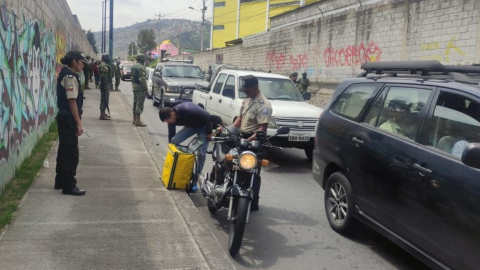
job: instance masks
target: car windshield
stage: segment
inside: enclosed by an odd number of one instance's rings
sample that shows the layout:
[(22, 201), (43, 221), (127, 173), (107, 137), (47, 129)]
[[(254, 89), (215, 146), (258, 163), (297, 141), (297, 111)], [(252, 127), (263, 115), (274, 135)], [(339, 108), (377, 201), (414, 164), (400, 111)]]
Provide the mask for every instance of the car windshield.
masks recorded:
[(130, 68), (134, 65), (132, 64), (125, 64), (123, 67), (123, 69), (132, 69)]
[[(267, 78), (257, 77), (259, 82), (259, 88), (262, 93), (267, 99), (272, 100), (298, 101), (304, 101), (302, 96), (296, 87), (291, 80), (287, 79), (279, 78)], [(239, 92), (240, 98), (246, 98), (245, 93)], [(243, 77), (240, 77), (240, 86), (243, 79)]]
[(198, 66), (184, 65), (168, 65), (164, 67), (163, 75), (166, 77), (173, 77), (192, 78), (196, 78), (203, 79), (203, 75), (204, 76), (202, 72)]

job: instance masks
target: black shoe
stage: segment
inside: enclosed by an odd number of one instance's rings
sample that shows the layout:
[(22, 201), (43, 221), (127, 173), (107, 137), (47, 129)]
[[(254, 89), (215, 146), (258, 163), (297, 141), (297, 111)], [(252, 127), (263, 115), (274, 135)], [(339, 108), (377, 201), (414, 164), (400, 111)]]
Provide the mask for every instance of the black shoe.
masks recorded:
[(259, 209), (259, 207), (258, 203), (252, 203), (251, 206), (250, 210), (251, 212), (256, 211), (260, 210)]
[(79, 188), (73, 188), (69, 189), (63, 189), (62, 194), (68, 195), (72, 195), (79, 196), (85, 195), (86, 191), (78, 189)]

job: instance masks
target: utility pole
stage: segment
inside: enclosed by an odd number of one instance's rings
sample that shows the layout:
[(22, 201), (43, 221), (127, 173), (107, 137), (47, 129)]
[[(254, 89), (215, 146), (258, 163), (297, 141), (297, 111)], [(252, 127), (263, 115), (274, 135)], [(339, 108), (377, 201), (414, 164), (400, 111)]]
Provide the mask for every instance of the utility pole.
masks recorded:
[(158, 14), (154, 14), (155, 17), (159, 17), (158, 18), (160, 21), (162, 17), (166, 17), (159, 12)]
[(109, 29), (109, 51), (110, 59), (114, 60), (113, 59), (113, 14), (114, 0), (110, 0), (110, 15), (109, 20), (110, 18)]
[(207, 9), (206, 4), (206, 0), (202, 0), (202, 15), (201, 32), (201, 51), (203, 51), (203, 45), (204, 29), (205, 17), (205, 13)]

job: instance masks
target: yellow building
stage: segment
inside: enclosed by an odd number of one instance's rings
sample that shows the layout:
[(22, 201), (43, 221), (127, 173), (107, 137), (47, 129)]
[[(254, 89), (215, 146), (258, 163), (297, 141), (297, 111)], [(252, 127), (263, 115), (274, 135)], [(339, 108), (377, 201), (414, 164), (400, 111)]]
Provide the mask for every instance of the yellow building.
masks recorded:
[(258, 33), (268, 30), (270, 18), (309, 4), (323, 0), (214, 0), (213, 7), (213, 17), (211, 43), (213, 48), (220, 48), (226, 46), (225, 42), (230, 41)]

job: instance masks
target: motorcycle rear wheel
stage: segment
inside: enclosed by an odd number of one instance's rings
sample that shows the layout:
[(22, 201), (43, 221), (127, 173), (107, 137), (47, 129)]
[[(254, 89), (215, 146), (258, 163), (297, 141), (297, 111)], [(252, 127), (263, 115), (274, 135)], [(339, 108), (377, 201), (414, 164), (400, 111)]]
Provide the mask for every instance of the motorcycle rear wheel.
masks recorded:
[(239, 197), (234, 199), (232, 213), (233, 218), (234, 216), (234, 221), (230, 223), (229, 241), (228, 246), (230, 255), (233, 256), (237, 254), (241, 246), (246, 223), (247, 213), (248, 212), (249, 200), (248, 198)]

